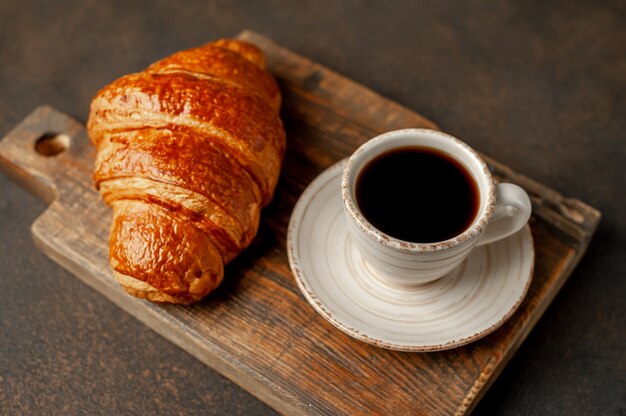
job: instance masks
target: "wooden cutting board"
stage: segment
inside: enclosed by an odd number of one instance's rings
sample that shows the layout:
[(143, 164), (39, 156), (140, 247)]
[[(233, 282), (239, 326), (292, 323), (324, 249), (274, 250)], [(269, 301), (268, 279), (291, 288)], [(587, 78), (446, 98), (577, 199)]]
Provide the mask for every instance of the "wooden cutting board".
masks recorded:
[[(532, 197), (534, 214), (530, 222), (535, 243), (536, 261), (531, 289), (517, 312), (504, 326), (485, 338), (464, 347), (438, 353), (403, 353), (381, 349), (352, 339), (326, 322), (305, 300), (297, 288), (289, 268), (285, 246), (287, 224), (293, 206), (308, 183), (332, 163), (347, 156), (369, 138), (388, 130), (409, 127), (436, 127), (432, 122), (348, 79), (291, 52), (254, 33), (245, 31), (239, 37), (255, 43), (265, 51), (271, 72), (278, 78), (284, 97), (283, 117), (287, 131), (288, 149), (274, 201), (264, 212), (260, 231), (252, 246), (227, 267), (225, 281), (216, 293), (196, 306), (159, 306), (129, 296), (114, 282), (107, 261), (107, 239), (111, 213), (92, 186), (91, 175), (94, 153), (82, 124), (48, 106), (38, 108), (0, 142), (0, 168), (51, 204), (32, 226), (32, 234), (39, 248), (65, 268), (151, 328), (281, 412), (288, 414), (466, 414), (472, 409), (520, 345), (564, 283), (583, 254), (598, 223), (600, 212), (577, 200), (568, 198), (485, 157), (497, 178), (522, 185)], [(64, 148), (57, 156), (40, 155)], [(46, 141), (40, 137), (51, 137), (59, 133), (64, 135)]]

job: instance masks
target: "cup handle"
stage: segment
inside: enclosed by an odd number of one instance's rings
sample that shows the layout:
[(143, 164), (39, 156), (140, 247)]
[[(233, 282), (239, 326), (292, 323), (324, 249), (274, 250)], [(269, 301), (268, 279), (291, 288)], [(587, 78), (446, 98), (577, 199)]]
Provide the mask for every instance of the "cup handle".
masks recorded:
[(530, 217), (532, 208), (530, 199), (525, 190), (514, 184), (506, 183), (496, 184), (496, 203), (493, 214), (483, 234), (478, 241), (476, 245), (480, 246), (494, 242), (507, 237), (520, 230), (528, 221)]

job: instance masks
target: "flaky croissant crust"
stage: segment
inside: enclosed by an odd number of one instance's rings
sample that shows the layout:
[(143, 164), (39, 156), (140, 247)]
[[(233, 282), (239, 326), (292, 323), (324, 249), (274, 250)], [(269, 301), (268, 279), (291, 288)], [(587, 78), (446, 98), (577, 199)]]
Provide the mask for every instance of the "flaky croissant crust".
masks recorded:
[(278, 178), (285, 147), (285, 134), (279, 115), (281, 96), (275, 80), (265, 69), (264, 57), (257, 47), (244, 42), (224, 39), (196, 48), (178, 52), (151, 65), (142, 72), (124, 76), (100, 90), (92, 101), (88, 127), (89, 135), (97, 150), (94, 180), (104, 199), (114, 209), (109, 245), (109, 258), (117, 279), (129, 293), (155, 301), (189, 303), (199, 300), (218, 286), (222, 279), (224, 265), (250, 244), (258, 229), (261, 208), (271, 200)]

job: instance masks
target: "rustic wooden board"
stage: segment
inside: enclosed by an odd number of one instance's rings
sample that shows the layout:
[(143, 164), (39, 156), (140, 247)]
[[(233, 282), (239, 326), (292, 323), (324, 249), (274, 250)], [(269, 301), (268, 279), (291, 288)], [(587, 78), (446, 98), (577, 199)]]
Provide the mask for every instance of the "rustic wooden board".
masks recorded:
[[(291, 209), (307, 184), (324, 169), (352, 152), (362, 143), (380, 132), (405, 127), (435, 127), (430, 121), (321, 66), (292, 53), (249, 31), (239, 36), (257, 44), (266, 52), (270, 68), (279, 81), (284, 95), (283, 117), (287, 129), (288, 147), (281, 178), (273, 203), (264, 212), (259, 234), (250, 248), (227, 267), (225, 281), (215, 294), (194, 307), (155, 305), (127, 296), (113, 280), (107, 261), (107, 238), (111, 214), (91, 185), (91, 174), (94, 152), (80, 123), (49, 107), (39, 107), (0, 142), (0, 168), (51, 204), (32, 226), (33, 237), (42, 251), (132, 315), (281, 412), (293, 414), (464, 414), (471, 410), (511, 357), (564, 283), (583, 254), (600, 218), (599, 212), (577, 200), (566, 198), (486, 157), (497, 178), (520, 184), (531, 194), (534, 212), (531, 222), (536, 252), (534, 278), (528, 296), (513, 317), (499, 330), (477, 342), (449, 351), (433, 353), (404, 353), (385, 350), (356, 341), (331, 326), (309, 306), (297, 288), (290, 272), (285, 249), (286, 230)], [(35, 152), (35, 143), (44, 133), (65, 133), (70, 139), (70, 148), (56, 156), (45, 157)]]

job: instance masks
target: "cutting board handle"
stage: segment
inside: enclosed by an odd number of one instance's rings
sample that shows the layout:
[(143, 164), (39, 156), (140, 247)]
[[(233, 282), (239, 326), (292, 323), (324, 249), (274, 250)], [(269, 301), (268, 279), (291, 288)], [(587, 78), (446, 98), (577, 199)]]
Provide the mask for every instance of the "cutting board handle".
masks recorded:
[(37, 108), (0, 141), (0, 170), (49, 203), (59, 198), (64, 189), (73, 188), (70, 182), (80, 182), (92, 188), (91, 177), (86, 177), (85, 173), (92, 170), (85, 165), (93, 163), (95, 151), (89, 142), (83, 126), (76, 120), (46, 105)]

